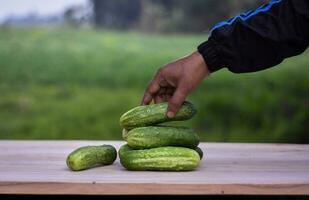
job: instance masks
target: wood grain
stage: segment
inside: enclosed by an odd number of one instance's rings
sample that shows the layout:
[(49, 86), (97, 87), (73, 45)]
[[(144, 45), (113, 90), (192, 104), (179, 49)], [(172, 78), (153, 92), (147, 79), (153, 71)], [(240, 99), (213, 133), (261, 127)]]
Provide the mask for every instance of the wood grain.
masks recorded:
[(197, 170), (190, 172), (134, 172), (125, 170), (120, 164), (118, 158), (113, 165), (95, 168), (79, 172), (73, 172), (67, 169), (65, 162), (66, 156), (77, 147), (88, 145), (111, 144), (118, 148), (125, 142), (113, 141), (0, 141), (0, 194), (80, 194), (87, 195), (114, 194), (118, 195), (131, 194), (230, 194), (244, 194), (303, 195), (309, 195), (309, 145), (261, 144), (213, 143), (205, 143), (199, 144), (206, 155)]

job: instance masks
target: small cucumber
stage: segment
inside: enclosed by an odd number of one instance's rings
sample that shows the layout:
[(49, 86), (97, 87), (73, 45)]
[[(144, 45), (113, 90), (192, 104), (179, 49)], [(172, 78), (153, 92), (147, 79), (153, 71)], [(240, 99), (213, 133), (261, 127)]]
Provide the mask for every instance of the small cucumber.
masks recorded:
[(128, 170), (141, 171), (149, 170), (156, 171), (187, 171), (194, 170), (198, 165), (200, 160), (200, 156), (195, 150), (183, 147), (161, 147), (149, 149), (141, 150), (135, 150), (131, 149), (128, 145), (123, 145), (119, 150), (119, 155), (121, 164)]
[(181, 127), (156, 126), (149, 126), (147, 127), (141, 127), (130, 130), (128, 134), (126, 139), (130, 147), (134, 149), (146, 149), (158, 147), (169, 146), (175, 146), (192, 148), (193, 149), (198, 146), (199, 142), (199, 137), (193, 129)]
[(192, 103), (188, 102), (184, 102), (177, 114), (174, 118), (168, 118), (166, 115), (168, 104), (166, 101), (165, 103), (161, 103), (142, 106), (139, 106), (132, 109), (122, 115), (120, 119), (120, 125), (124, 128), (128, 130), (130, 130), (137, 127), (141, 127), (153, 125), (170, 121), (176, 121), (187, 120), (191, 118), (195, 115), (196, 111)]
[(68, 155), (66, 162), (68, 167), (72, 170), (74, 171), (78, 171), (90, 168), (101, 165), (107, 165), (111, 164), (116, 160), (117, 156), (117, 152), (115, 148), (113, 146), (109, 145), (102, 145), (100, 146), (87, 146), (78, 148)]

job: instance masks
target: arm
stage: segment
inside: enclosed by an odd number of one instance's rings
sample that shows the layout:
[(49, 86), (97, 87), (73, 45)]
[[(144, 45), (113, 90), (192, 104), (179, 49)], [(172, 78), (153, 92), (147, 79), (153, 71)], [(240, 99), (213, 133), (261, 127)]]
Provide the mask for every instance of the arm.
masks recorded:
[(245, 13), (235, 17), (229, 20), (218, 23), (212, 30), (211, 35), (207, 41), (203, 43), (198, 47), (198, 51), (202, 54), (207, 64), (210, 71), (213, 72), (225, 67), (231, 71), (236, 73), (251, 72), (262, 70), (278, 64), (286, 58), (300, 54), (307, 48), (309, 40), (309, 1), (303, 0), (274, 0), (269, 3), (260, 7), (256, 10)]
[(309, 43), (309, 1), (305, 0), (274, 0), (254, 11), (251, 11), (236, 17), (226, 22), (221, 22), (212, 29), (211, 35), (207, 41), (198, 46), (198, 51), (186, 57), (166, 65), (161, 68), (150, 83), (144, 94), (142, 104), (148, 104), (153, 100), (157, 103), (165, 101), (169, 102), (167, 116), (171, 117), (175, 116), (186, 97), (200, 82), (212, 72), (216, 71), (224, 67), (235, 73), (250, 72), (262, 70), (280, 63), (284, 59), (299, 54), (305, 50)]

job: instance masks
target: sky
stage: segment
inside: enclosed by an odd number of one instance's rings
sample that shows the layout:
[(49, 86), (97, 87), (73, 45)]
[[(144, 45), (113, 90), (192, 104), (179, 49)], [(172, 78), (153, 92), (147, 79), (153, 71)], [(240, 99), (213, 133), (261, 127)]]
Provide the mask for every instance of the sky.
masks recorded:
[(9, 16), (14, 15), (20, 16), (29, 14), (30, 13), (36, 13), (40, 15), (48, 15), (62, 12), (64, 9), (72, 5), (81, 4), (85, 4), (89, 1), (87, 0), (0, 0), (0, 22), (2, 21)]

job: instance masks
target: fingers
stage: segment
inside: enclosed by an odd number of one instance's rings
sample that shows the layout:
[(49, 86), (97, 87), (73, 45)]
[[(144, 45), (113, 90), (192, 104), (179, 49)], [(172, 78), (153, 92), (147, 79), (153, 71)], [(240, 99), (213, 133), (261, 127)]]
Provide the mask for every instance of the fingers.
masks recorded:
[(189, 91), (187, 88), (180, 84), (178, 88), (176, 90), (173, 95), (170, 99), (168, 105), (167, 113), (167, 117), (171, 118), (175, 117), (175, 116), (185, 100), (186, 96), (188, 95)]
[(172, 97), (172, 95), (166, 94), (164, 98), (165, 100), (165, 102), (171, 101), (170, 100)]
[(169, 96), (172, 96), (175, 90), (175, 88), (169, 87), (168, 89), (167, 87), (165, 94)]
[(169, 87), (165, 88), (160, 88), (159, 92), (158, 92), (154, 98), (155, 103), (157, 103), (168, 102), (171, 98), (175, 90), (175, 88)]
[(160, 103), (161, 103), (165, 101), (165, 97), (161, 95), (156, 95), (154, 99), (154, 103), (157, 103), (155, 104)]
[[(159, 70), (152, 81), (150, 83), (144, 93), (144, 95), (142, 101), (142, 105), (148, 105), (153, 99), (155, 102), (156, 103), (160, 103), (165, 101), (164, 97), (165, 89), (168, 85), (168, 83), (164, 78), (162, 74), (162, 70)], [(159, 93), (160, 91), (160, 95)]]
[(175, 90), (175, 88), (167, 88), (164, 96), (165, 101), (168, 101), (166, 102), (170, 101), (171, 98)]
[(154, 98), (154, 102), (157, 103), (161, 103), (165, 101), (165, 96), (166, 88), (160, 88), (160, 89)]
[(148, 105), (152, 100), (159, 90), (160, 89), (159, 80), (159, 72), (155, 77), (150, 83), (146, 90), (145, 89), (144, 95), (142, 101), (142, 105)]

